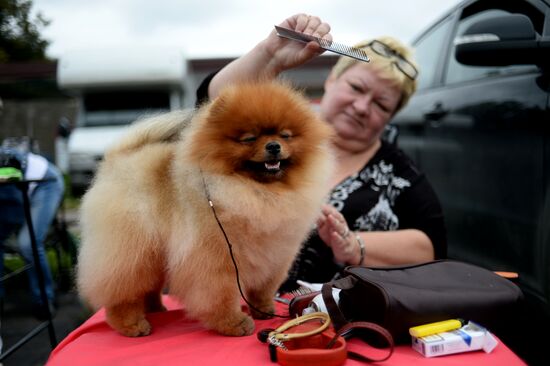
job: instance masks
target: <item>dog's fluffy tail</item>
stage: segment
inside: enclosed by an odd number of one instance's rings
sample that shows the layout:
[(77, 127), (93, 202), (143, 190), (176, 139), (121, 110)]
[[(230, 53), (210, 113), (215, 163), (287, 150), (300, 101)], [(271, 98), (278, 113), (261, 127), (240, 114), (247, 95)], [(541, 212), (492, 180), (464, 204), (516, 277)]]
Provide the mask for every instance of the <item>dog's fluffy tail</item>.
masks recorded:
[(178, 139), (182, 130), (189, 124), (194, 114), (193, 109), (186, 109), (159, 115), (136, 121), (130, 128), (126, 134), (113, 146), (108, 149), (105, 154), (106, 159), (113, 155), (124, 153), (128, 153), (149, 144), (174, 141)]

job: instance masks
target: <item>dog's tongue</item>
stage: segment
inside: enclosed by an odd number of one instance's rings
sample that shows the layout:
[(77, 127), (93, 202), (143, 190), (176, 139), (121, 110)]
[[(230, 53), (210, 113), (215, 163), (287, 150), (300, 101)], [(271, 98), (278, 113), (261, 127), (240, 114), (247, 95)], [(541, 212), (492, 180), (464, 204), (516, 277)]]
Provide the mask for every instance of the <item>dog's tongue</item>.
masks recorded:
[(275, 161), (277, 162), (265, 162), (265, 168), (270, 171), (273, 170), (279, 170), (280, 168), (280, 161)]

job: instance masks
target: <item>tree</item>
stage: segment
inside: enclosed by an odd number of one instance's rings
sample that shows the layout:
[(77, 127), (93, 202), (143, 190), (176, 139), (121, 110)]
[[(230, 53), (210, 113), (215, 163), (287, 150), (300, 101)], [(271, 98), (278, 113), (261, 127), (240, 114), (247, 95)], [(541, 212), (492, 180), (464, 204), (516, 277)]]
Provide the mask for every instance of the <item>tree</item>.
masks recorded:
[(47, 26), (50, 22), (39, 13), (31, 20), (30, 12), (32, 5), (32, 0), (0, 0), (0, 63), (11, 62), (37, 60), (46, 60), (45, 50), (49, 43), (41, 37), (40, 32), (43, 28)]

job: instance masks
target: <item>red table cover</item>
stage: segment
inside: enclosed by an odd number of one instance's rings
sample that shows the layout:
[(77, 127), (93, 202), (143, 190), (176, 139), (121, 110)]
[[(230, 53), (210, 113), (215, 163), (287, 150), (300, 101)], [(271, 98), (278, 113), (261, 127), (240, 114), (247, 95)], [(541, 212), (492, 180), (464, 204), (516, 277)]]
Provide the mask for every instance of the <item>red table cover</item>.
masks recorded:
[[(171, 297), (165, 296), (164, 303), (169, 311), (149, 314), (148, 318), (154, 329), (149, 336), (134, 338), (122, 336), (110, 328), (105, 321), (105, 313), (103, 308), (66, 337), (51, 353), (46, 366), (127, 365), (131, 366), (148, 365), (197, 365), (201, 366), (218, 365), (275, 365), (269, 358), (267, 346), (259, 342), (255, 334), (244, 337), (227, 337), (205, 329), (196, 321), (187, 319), (181, 305)], [(388, 366), (397, 365), (481, 365), (485, 366), (524, 365), (526, 364), (505, 345), (500, 340), (498, 346), (489, 354), (479, 351), (429, 358), (424, 357), (407, 345), (397, 346), (391, 358), (381, 363)], [(373, 356), (380, 356), (381, 350), (373, 349), (359, 340), (351, 340), (347, 345), (354, 350)], [(265, 328), (275, 328), (283, 323), (284, 319), (256, 320), (256, 331)], [(365, 364), (348, 358), (345, 365), (363, 365)], [(277, 311), (285, 311), (281, 303)]]

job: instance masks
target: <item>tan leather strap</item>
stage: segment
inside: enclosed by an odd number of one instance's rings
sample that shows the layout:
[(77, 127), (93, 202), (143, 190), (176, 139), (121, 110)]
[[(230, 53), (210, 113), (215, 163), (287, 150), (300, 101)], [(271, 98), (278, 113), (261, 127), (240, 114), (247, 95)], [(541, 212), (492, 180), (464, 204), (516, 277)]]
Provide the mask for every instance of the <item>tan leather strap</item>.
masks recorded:
[[(268, 336), (268, 340), (272, 339), (277, 340), (283, 342), (294, 339), (299, 338), (309, 337), (313, 335), (318, 334), (322, 332), (329, 327), (330, 323), (330, 318), (328, 314), (321, 312), (315, 312), (313, 313), (307, 314), (288, 321), (276, 329), (270, 332)], [(319, 320), (322, 324), (318, 327), (302, 333), (283, 333), (287, 330), (298, 325), (299, 325), (312, 320)]]

